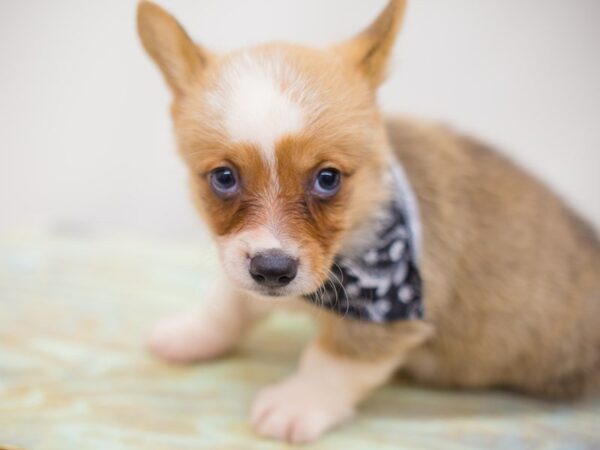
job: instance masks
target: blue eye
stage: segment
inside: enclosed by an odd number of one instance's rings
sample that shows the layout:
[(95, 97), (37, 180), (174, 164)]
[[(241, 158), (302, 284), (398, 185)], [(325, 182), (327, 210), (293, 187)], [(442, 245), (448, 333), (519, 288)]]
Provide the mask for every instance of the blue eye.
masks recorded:
[(334, 195), (339, 191), (341, 183), (341, 174), (337, 169), (328, 168), (320, 171), (315, 179), (313, 187), (313, 192), (317, 195), (321, 197), (330, 197)]
[(224, 167), (222, 168), (218, 168), (213, 171), (210, 176), (210, 182), (212, 188), (216, 194), (222, 197), (228, 197), (233, 195), (238, 192), (239, 188), (235, 172), (229, 168)]

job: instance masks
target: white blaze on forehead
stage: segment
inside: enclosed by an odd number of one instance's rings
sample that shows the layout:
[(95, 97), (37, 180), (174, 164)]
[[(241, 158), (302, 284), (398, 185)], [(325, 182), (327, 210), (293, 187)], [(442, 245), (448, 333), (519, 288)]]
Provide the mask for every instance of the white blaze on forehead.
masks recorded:
[(294, 91), (298, 91), (298, 78), (284, 62), (274, 57), (270, 59), (262, 58), (255, 59), (249, 56), (240, 56), (224, 68), (219, 88), (211, 94), (211, 105), (218, 105), (226, 133), (233, 142), (256, 144), (269, 163), (274, 164), (276, 143), (285, 136), (301, 132), (304, 125), (304, 115), (301, 107), (294, 98)]
[(258, 145), (268, 159), (272, 159), (274, 155), (274, 148), (277, 141), (286, 135), (300, 132), (303, 122), (301, 109), (289, 99), (286, 94), (280, 91), (273, 82), (256, 73), (249, 73), (240, 78), (230, 93), (230, 101), (226, 116), (225, 124), (228, 133), (232, 140), (239, 142), (250, 142)]

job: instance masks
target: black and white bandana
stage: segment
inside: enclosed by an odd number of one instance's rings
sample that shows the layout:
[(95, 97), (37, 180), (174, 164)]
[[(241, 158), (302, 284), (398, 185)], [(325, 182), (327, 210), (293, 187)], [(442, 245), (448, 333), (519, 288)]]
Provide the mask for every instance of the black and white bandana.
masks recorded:
[(335, 258), (328, 281), (316, 292), (307, 296), (307, 300), (341, 315), (361, 320), (380, 323), (423, 318), (422, 283), (419, 270), (419, 235), (416, 202), (402, 169), (397, 166), (392, 168), (392, 181), (394, 189), (394, 197), (388, 207), (378, 213), (374, 224), (375, 242), (359, 254), (351, 257), (339, 255)]

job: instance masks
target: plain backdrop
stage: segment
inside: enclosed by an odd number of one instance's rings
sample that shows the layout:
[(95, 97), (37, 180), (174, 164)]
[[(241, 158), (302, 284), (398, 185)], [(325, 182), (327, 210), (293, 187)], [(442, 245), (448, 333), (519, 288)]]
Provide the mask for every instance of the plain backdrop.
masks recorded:
[[(135, 0), (0, 0), (0, 231), (29, 229), (115, 231), (179, 237), (199, 233), (200, 227), (191, 206), (183, 167), (175, 154), (168, 111), (169, 94), (157, 70), (142, 51), (135, 30)], [(388, 111), (440, 120), (490, 141), (537, 174), (599, 225), (600, 221), (600, 2), (596, 0), (411, 0), (404, 30), (395, 52), (392, 76), (380, 92), (380, 104)], [(385, 0), (162, 0), (158, 2), (175, 14), (197, 41), (218, 52), (271, 39), (296, 41), (311, 45), (323, 45), (351, 36), (367, 25), (385, 4)]]

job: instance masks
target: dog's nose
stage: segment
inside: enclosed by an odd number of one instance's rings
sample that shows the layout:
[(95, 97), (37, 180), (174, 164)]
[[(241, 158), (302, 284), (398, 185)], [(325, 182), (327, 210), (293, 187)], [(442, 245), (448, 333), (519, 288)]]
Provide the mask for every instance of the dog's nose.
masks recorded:
[(289, 284), (296, 276), (297, 272), (298, 264), (297, 260), (289, 256), (281, 250), (271, 249), (260, 253), (251, 258), (249, 271), (253, 279), (259, 284), (268, 287), (282, 287)]

